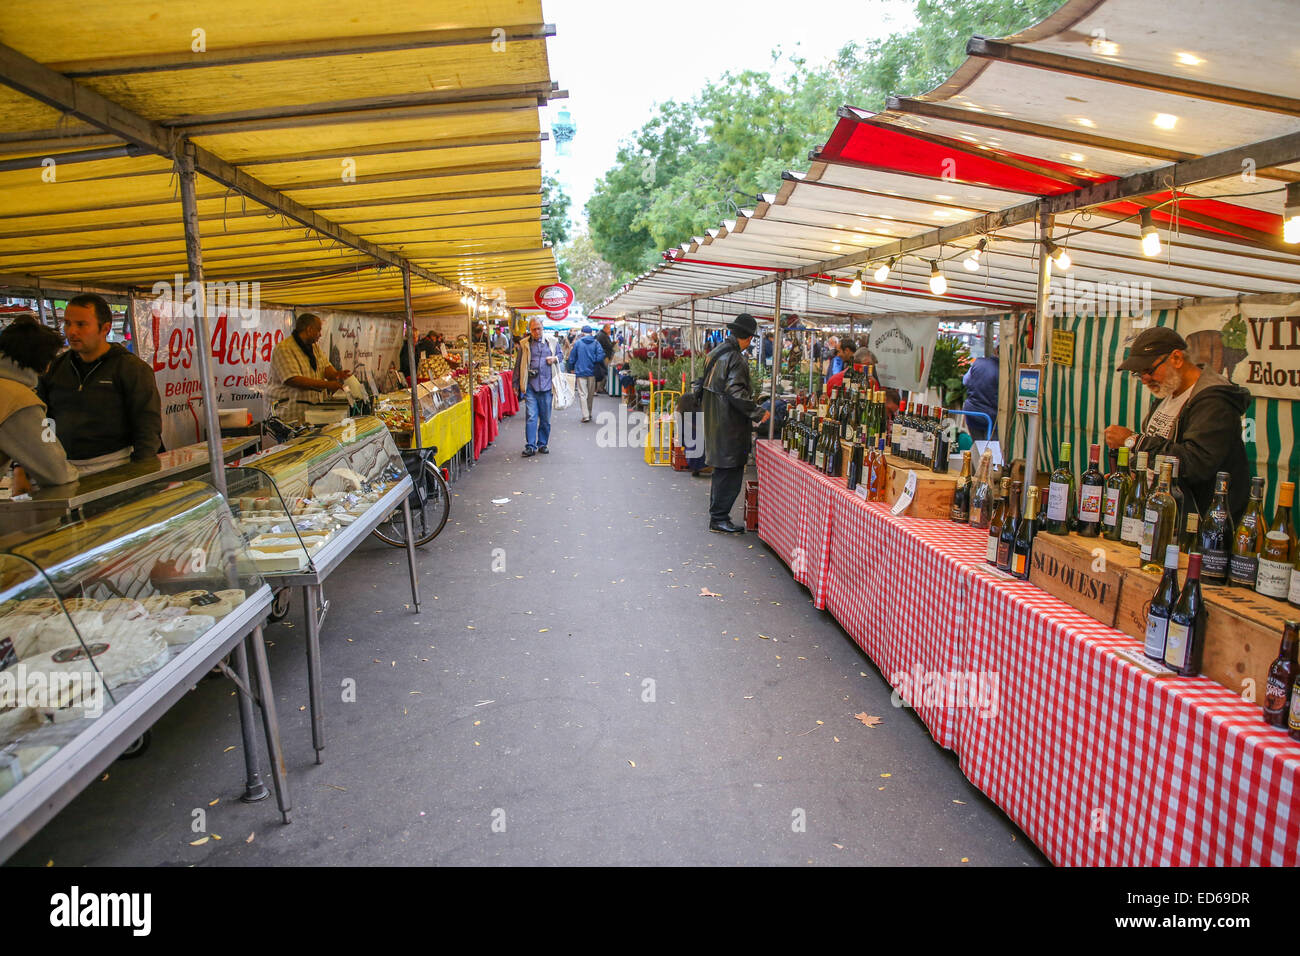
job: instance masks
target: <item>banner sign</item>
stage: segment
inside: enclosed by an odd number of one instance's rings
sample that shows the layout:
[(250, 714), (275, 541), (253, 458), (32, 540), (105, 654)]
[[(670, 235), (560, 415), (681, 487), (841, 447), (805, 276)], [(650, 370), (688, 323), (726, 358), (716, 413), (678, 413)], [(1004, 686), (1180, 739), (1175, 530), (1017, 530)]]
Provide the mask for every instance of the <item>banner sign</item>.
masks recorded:
[(1195, 364), (1215, 370), (1235, 384), (1246, 387), (1254, 397), (1293, 400), (1300, 396), (1300, 301), (1290, 305), (1246, 303), (1239, 305), (1190, 307), (1179, 311), (1176, 328), (1187, 342), (1189, 357)]
[(877, 377), (883, 386), (909, 391), (917, 391), (926, 389), (938, 334), (938, 318), (906, 318), (895, 319), (874, 318), (867, 344), (877, 361)]
[[(136, 353), (153, 369), (162, 407), (162, 440), (168, 449), (195, 443), (204, 439), (205, 413), (196, 357), (194, 319), (186, 314), (186, 304), (166, 295), (155, 299), (135, 298)], [(210, 333), (209, 352), (217, 408), (247, 408), (254, 422), (261, 422), (270, 413), (269, 388), (272, 350), (292, 332), (294, 311), (283, 308), (225, 308), (219, 300), (208, 319)], [(390, 367), (396, 367), (405, 327), (401, 321), (316, 310), (322, 321), (322, 335), (319, 345), (335, 368), (352, 370), (363, 384), (375, 391)]]

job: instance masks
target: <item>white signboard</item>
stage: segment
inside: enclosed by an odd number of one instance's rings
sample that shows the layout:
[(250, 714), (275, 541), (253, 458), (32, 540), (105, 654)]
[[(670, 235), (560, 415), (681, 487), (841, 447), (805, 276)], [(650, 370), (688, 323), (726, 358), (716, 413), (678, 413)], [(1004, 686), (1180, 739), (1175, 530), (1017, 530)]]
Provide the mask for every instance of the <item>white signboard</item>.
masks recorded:
[(1239, 306), (1194, 307), (1180, 310), (1176, 328), (1187, 342), (1189, 355), (1196, 364), (1215, 370), (1234, 383), (1246, 387), (1255, 397), (1294, 400), (1300, 396), (1300, 301), (1290, 305), (1243, 303)]
[(909, 317), (901, 319), (874, 319), (867, 344), (877, 360), (877, 377), (883, 386), (910, 391), (922, 390), (926, 388), (938, 334), (938, 319)]

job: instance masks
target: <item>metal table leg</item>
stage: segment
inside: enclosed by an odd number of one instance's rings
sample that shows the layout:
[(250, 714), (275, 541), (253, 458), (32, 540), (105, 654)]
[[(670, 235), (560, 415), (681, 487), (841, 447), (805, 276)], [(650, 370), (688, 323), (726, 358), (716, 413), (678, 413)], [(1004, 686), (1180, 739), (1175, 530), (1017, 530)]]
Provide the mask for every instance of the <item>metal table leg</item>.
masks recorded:
[(258, 695), (278, 805), (285, 825), (290, 823), (291, 804), (274, 696), (262, 629), (258, 626), (248, 638), (253, 644), (253, 669), (256, 675)]
[(310, 707), (311, 713), (313, 745), (316, 752), (316, 761), (318, 765), (323, 763), (321, 752), (324, 746), (323, 709), (323, 697), (321, 685), (319, 627), (318, 605), (320, 592), (320, 585), (309, 584), (303, 586), (303, 599), (307, 634), (306, 649), (308, 662)]
[(243, 688), (250, 686), (247, 654), (244, 642), (240, 641), (233, 649), (231, 665), (239, 679), (236, 683), (239, 719), (246, 767), (246, 788), (241, 800), (247, 803), (257, 802), (268, 797), (270, 792), (261, 779), (255, 734), (252, 701)]
[(418, 613), (420, 609), (419, 591), (416, 566), (415, 549), (413, 539), (414, 532), (413, 519), (410, 506), (409, 496), (403, 499), (404, 520), (407, 531), (406, 538), (406, 548), (408, 556), (408, 560), (414, 609)]

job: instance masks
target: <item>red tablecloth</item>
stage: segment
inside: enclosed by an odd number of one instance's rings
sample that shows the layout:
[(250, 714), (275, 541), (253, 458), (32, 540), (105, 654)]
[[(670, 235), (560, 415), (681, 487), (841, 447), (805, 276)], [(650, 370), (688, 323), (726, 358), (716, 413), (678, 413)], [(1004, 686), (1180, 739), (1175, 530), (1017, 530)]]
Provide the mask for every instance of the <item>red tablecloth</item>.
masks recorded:
[(509, 371), (499, 372), (503, 388), (503, 395), (501, 413), (503, 417), (513, 416), (519, 412), (520, 406), (519, 399), (515, 392), (513, 385), (513, 373)]
[(493, 398), (492, 389), (487, 386), (477, 386), (473, 394), (474, 424), (474, 459), (478, 459), (483, 449), (496, 439), (499, 427), (493, 408)]
[(1139, 642), (1083, 614), (1030, 584), (1000, 574), (985, 564), (986, 534), (942, 521), (898, 518), (880, 503), (868, 503), (783, 452), (778, 441), (758, 443), (760, 534), (872, 658), (895, 687), (909, 697), (937, 742), (955, 751), (966, 776), (1014, 819), (1054, 863), (1081, 865), (1296, 865), (1300, 837), (1300, 744), (1262, 722), (1260, 707), (1205, 679), (1156, 678), (1115, 654), (1119, 649), (1140, 650)]

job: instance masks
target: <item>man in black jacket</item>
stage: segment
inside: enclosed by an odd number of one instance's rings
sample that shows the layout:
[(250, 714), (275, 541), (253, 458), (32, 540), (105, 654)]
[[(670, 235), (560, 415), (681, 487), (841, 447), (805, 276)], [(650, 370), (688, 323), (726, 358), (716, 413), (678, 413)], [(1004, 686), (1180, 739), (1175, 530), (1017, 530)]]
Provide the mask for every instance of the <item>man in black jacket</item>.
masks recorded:
[(69, 461), (80, 468), (83, 475), (126, 460), (145, 461), (155, 457), (161, 449), (161, 404), (152, 369), (148, 364), (107, 338), (112, 326), (112, 313), (106, 301), (96, 294), (83, 294), (69, 301), (64, 311), (64, 329), (70, 348), (55, 359), (47, 373), (39, 380), (38, 393), (55, 422), (56, 435), (66, 450)]
[[(605, 359), (607, 368), (612, 361), (614, 351), (614, 345), (610, 333), (612, 325), (606, 324), (596, 333), (595, 338), (601, 345), (605, 353)], [(605, 376), (597, 380), (596, 384), (598, 393), (604, 391), (607, 383)]]
[(749, 314), (741, 313), (727, 326), (732, 335), (710, 353), (704, 379), (704, 398), (703, 403), (706, 455), (707, 460), (713, 467), (710, 501), (709, 531), (724, 533), (744, 533), (744, 528), (733, 523), (730, 517), (732, 508), (741, 488), (752, 439), (752, 423), (764, 424), (769, 415), (753, 401), (748, 360), (744, 354), (757, 330), (756, 320)]
[(1213, 498), (1216, 473), (1223, 470), (1229, 474), (1229, 507), (1235, 520), (1243, 513), (1249, 494), (1250, 465), (1242, 438), (1241, 417), (1251, 400), (1249, 391), (1228, 381), (1215, 371), (1198, 367), (1188, 359), (1186, 342), (1170, 328), (1157, 326), (1143, 331), (1133, 342), (1129, 356), (1118, 369), (1135, 373), (1160, 401), (1147, 415), (1139, 435), (1120, 425), (1107, 426), (1104, 439), (1112, 450), (1127, 445), (1132, 453), (1138, 451), (1173, 456), (1179, 459), (1179, 482), (1188, 505), (1203, 514)]

